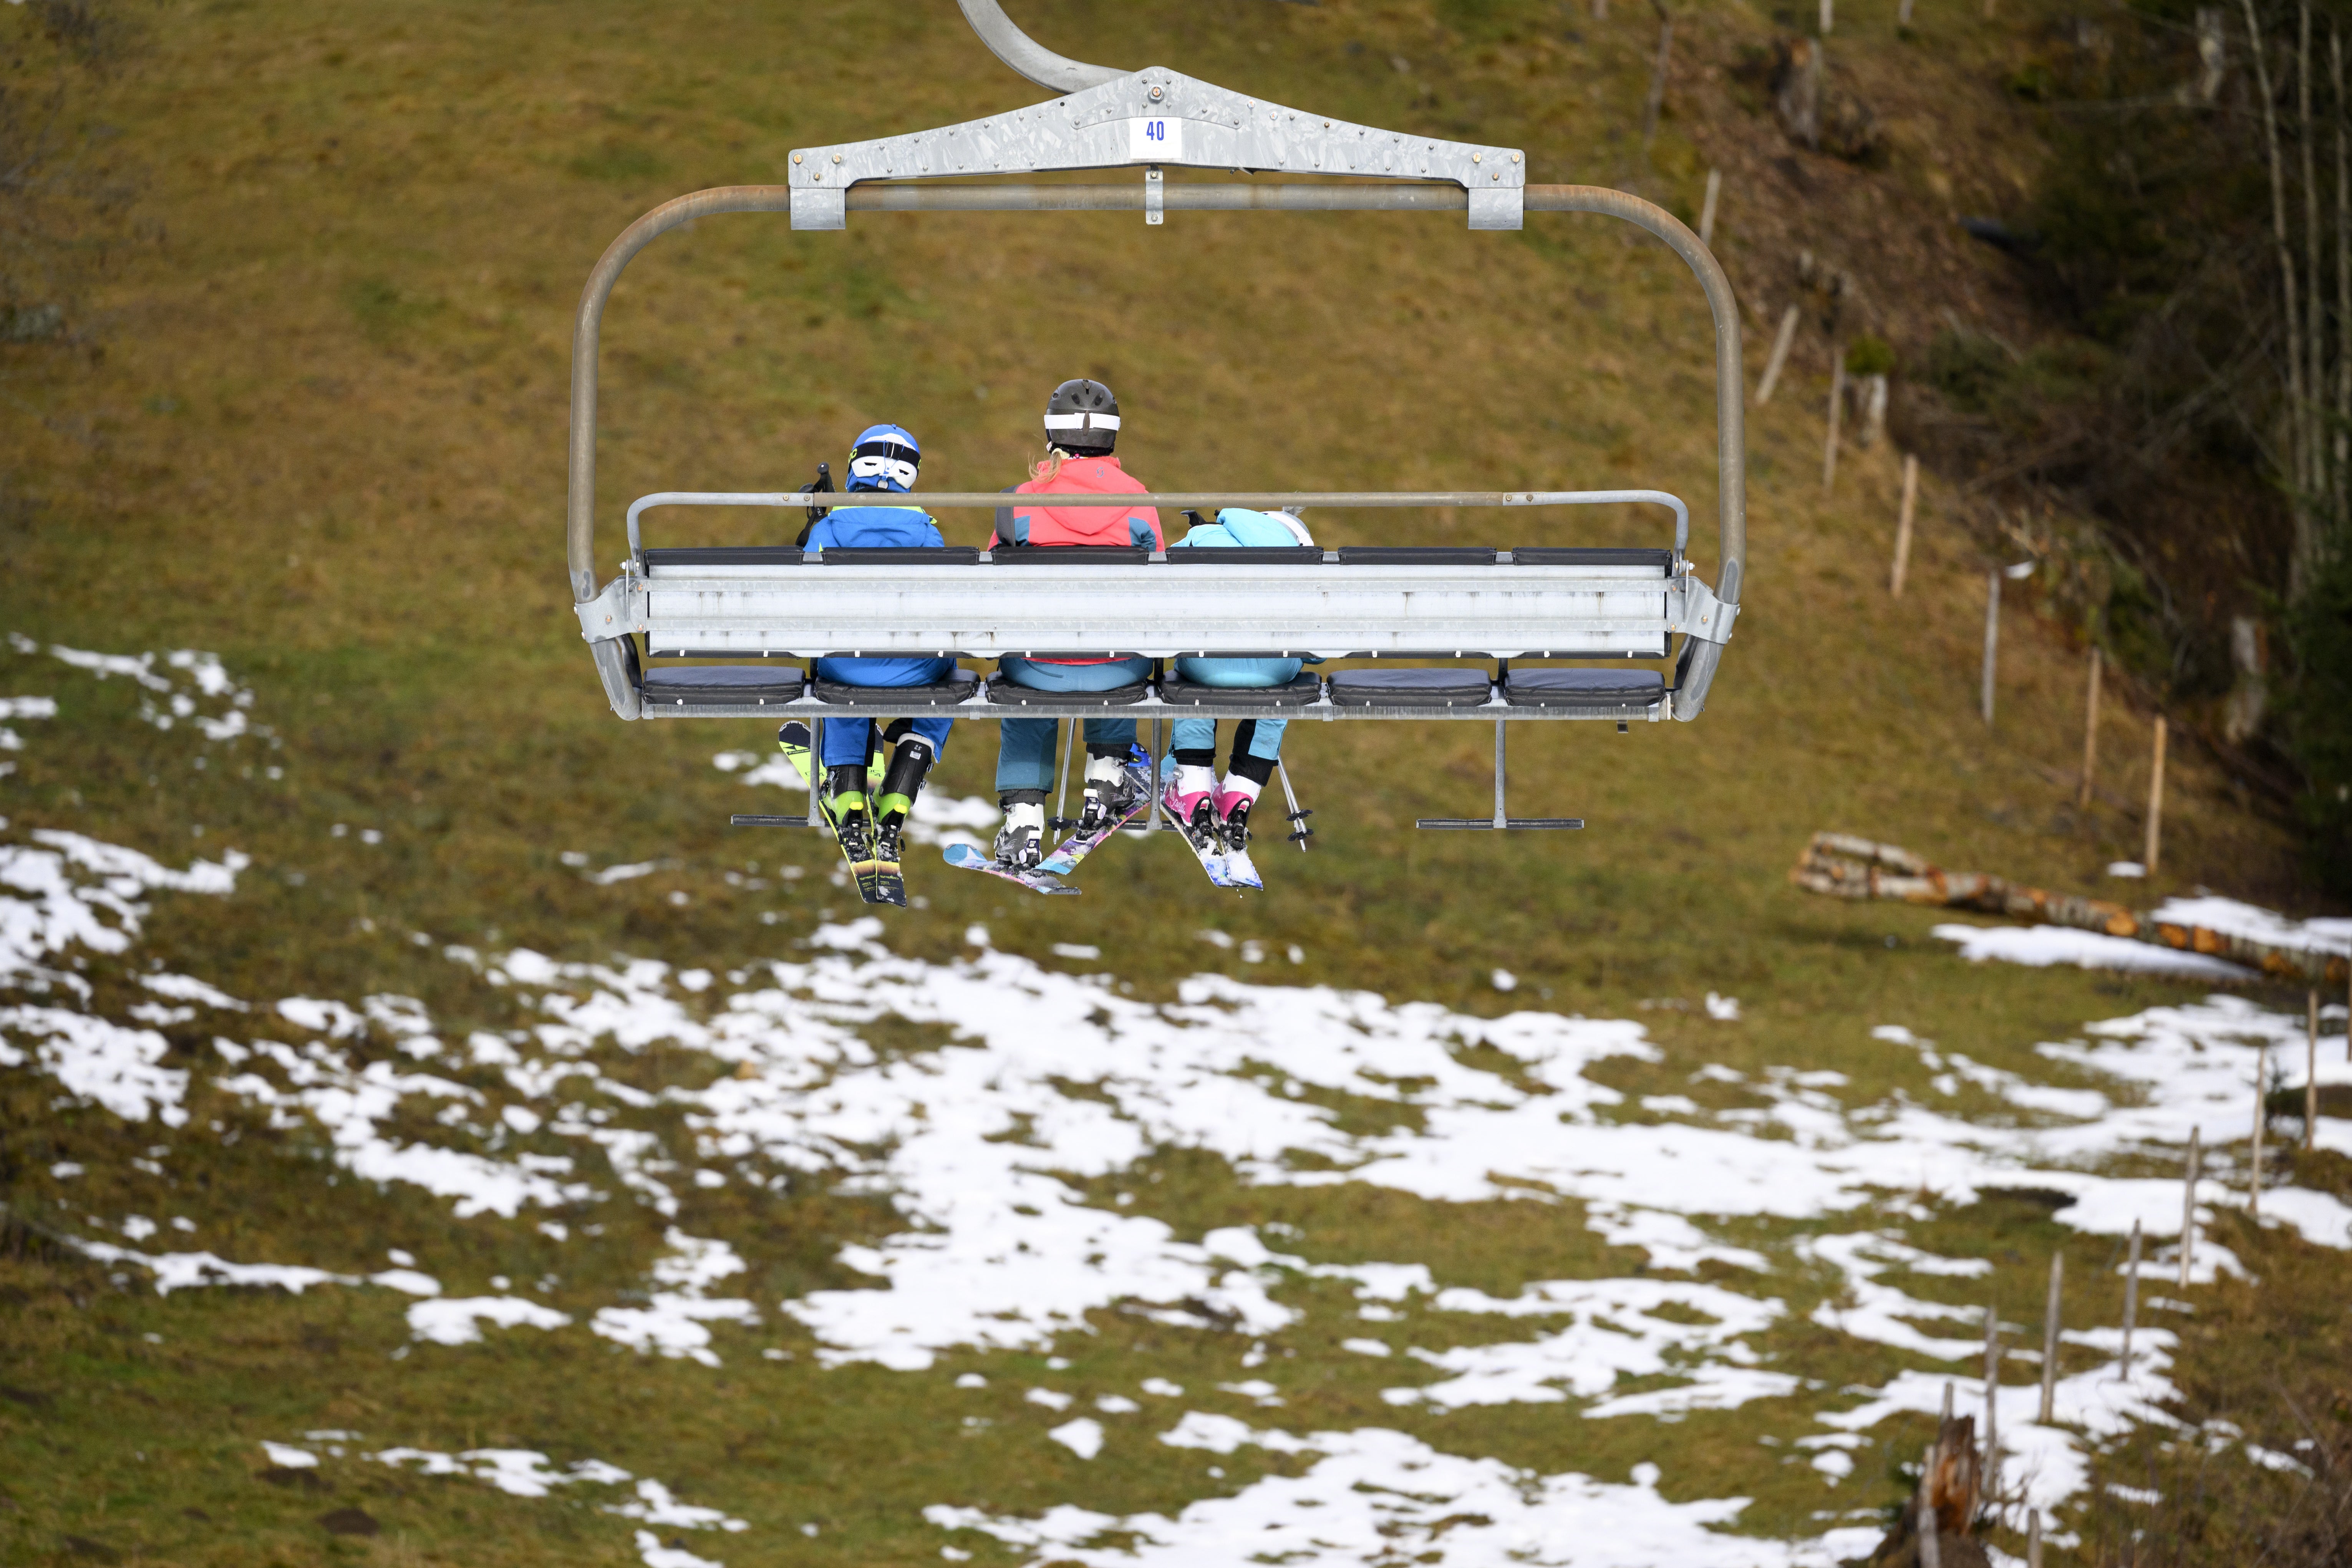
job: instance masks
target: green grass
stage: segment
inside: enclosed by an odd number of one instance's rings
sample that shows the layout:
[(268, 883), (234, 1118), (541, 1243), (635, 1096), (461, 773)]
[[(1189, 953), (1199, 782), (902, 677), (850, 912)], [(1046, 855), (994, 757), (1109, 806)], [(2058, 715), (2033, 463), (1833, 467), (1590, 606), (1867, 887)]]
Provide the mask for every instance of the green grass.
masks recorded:
[[(411, 940), (725, 968), (784, 954), (818, 919), (861, 911), (829, 878), (831, 849), (723, 820), (752, 797), (708, 764), (762, 729), (721, 721), (621, 725), (608, 714), (570, 616), (559, 559), (569, 326), (576, 289), (610, 236), (654, 201), (703, 184), (774, 179), (792, 146), (971, 117), (1029, 100), (951, 15), (835, 4), (761, 12), (623, 5), (175, 5), (154, 13), (145, 58), (80, 91), (77, 112), (117, 125), (145, 164), (139, 209), (163, 236), (92, 285), (110, 323), (101, 357), (6, 347), (1, 544), (14, 630), (78, 647), (216, 650), (276, 737), (211, 748), (137, 719), (138, 693), (40, 657), (0, 654), (0, 690), (56, 693), (66, 716), (31, 731), (0, 786), (10, 837), (53, 826), (137, 847), (173, 865), (232, 844), (257, 858), (222, 902), (161, 897), (129, 961), (92, 960), (95, 1006), (120, 1011), (154, 957), (241, 996), (424, 999), (446, 1035), (522, 1026), (509, 994)], [(922, 907), (891, 917), (893, 949), (945, 961), (965, 938), (1053, 963), (1055, 942), (1098, 944), (1126, 991), (1165, 1001), (1186, 975), (1367, 989), (1494, 1015), (1524, 1006), (1635, 1018), (1664, 1049), (1595, 1075), (1631, 1094), (1744, 1092), (1687, 1082), (1699, 1063), (1836, 1068), (1848, 1103), (1925, 1093), (1926, 1069), (1867, 1039), (1884, 1021), (2016, 1070), (2085, 1021), (2190, 994), (2184, 986), (2077, 973), (1976, 969), (1931, 938), (1938, 916), (1808, 898), (1782, 879), (1818, 826), (1898, 841), (1951, 865), (2094, 889), (2104, 862), (2137, 852), (2126, 811), (2072, 809), (2080, 668), (2063, 631), (2012, 610), (1999, 726), (1973, 710), (1982, 562), (1965, 505), (1930, 487), (1911, 588), (1879, 591), (1894, 513), (1895, 459), (1849, 452), (1833, 499), (1819, 493), (1820, 378), (1796, 374), (1754, 424), (1748, 608), (1705, 721), (1619, 736), (1603, 726), (1522, 726), (1512, 745), (1515, 809), (1585, 816), (1587, 832), (1526, 841), (1414, 833), (1484, 801), (1490, 740), (1481, 725), (1297, 725), (1289, 747), (1315, 853), (1266, 852), (1267, 892), (1219, 899), (1169, 842), (1117, 844), (1091, 864), (1084, 900), (1018, 900), (1001, 884), (919, 865)], [(779, 219), (710, 220), (635, 261), (606, 320), (600, 550), (614, 558), (626, 499), (659, 487), (776, 489), (893, 417), (924, 439), (927, 488), (992, 489), (1022, 465), (1044, 391), (1066, 374), (1109, 381), (1129, 410), (1127, 466), (1161, 486), (1664, 484), (1693, 505), (1703, 561), (1715, 504), (1705, 313), (1665, 252), (1584, 219), (1470, 237), (1443, 219), (858, 217), (845, 235), (794, 237)], [(593, 1455), (751, 1522), (745, 1535), (684, 1542), (731, 1563), (938, 1561), (920, 1507), (1176, 1509), (1286, 1461), (1249, 1450), (1216, 1461), (1116, 1432), (1103, 1459), (1083, 1466), (1038, 1435), (1064, 1417), (1022, 1403), (1031, 1354), (950, 1356), (923, 1373), (817, 1369), (800, 1331), (719, 1329), (720, 1371), (619, 1353), (577, 1331), (387, 1359), (406, 1340), (402, 1298), (195, 1289), (159, 1299), (20, 1227), (0, 1262), (0, 1563), (46, 1562), (80, 1537), (130, 1559), (226, 1564), (635, 1560), (624, 1523), (585, 1494), (514, 1500), (471, 1482), (331, 1461), (320, 1487), (257, 1475), (262, 1438), (362, 1428), (370, 1445), (541, 1448), (561, 1462)], [(1634, 166), (1648, 21), (1628, 7), (1604, 25), (1514, 2), (1311, 7), (1241, 1), (1108, 13), (1065, 0), (1021, 13), (1048, 44), (1092, 58), (1164, 61), (1219, 82), (1369, 121), (1524, 146), (1535, 179), (1639, 178), (1691, 208), (1705, 164), (1669, 121), (1654, 173)], [(315, 1131), (274, 1131), (247, 1104), (200, 1085), (192, 1126), (231, 1126), (234, 1145), (50, 1104), (51, 1086), (0, 1079), (0, 1194), (14, 1214), (75, 1224), (58, 1161), (87, 1163), (76, 1210), (186, 1213), (231, 1258), (381, 1268), (382, 1237), (434, 1237), (418, 1263), (457, 1292), (565, 1272), (550, 1300), (580, 1317), (640, 1282), (663, 1226), (608, 1204), (595, 1244), (557, 1247), (523, 1221), (449, 1222), (445, 1205), (332, 1173)], [(1215, 1392), (1245, 1345), (1117, 1313), (1063, 1338), (1074, 1393), (1129, 1389), (1146, 1372), (1184, 1383), (1194, 1405), (1297, 1430), (1391, 1425), (1455, 1450), (1621, 1480), (1644, 1459), (1664, 1464), (1668, 1496), (1755, 1498), (1741, 1525), (1765, 1534), (1816, 1530), (1817, 1509), (1878, 1506), (1916, 1423), (1878, 1433), (1835, 1495), (1759, 1439), (1802, 1426), (1818, 1395), (1674, 1423), (1575, 1421), (1552, 1405), (1440, 1415), (1380, 1400), (1406, 1368), (1331, 1348), (1372, 1329), (1330, 1281), (1281, 1289), (1306, 1314), (1263, 1373), (1291, 1402), (1278, 1414)], [(1185, 1235), (1243, 1223), (1296, 1226), (1312, 1262), (1412, 1259), (1497, 1295), (1534, 1279), (1625, 1273), (1576, 1206), (1245, 1185), (1220, 1160), (1168, 1150), (1091, 1191)], [(856, 1282), (836, 1253), (898, 1222), (822, 1180), (756, 1203), (740, 1187), (683, 1195), (687, 1229), (727, 1236), (770, 1301)], [(2179, 756), (2155, 896), (2200, 884), (2303, 910), (2291, 839), (2247, 813), (2224, 771)], [(1806, 1312), (1835, 1284), (1793, 1260), (1807, 1224), (1723, 1227), (1774, 1259), (1787, 1315), (1756, 1348), (1832, 1388), (1890, 1375), (1904, 1358), (1811, 1326)], [(1911, 1238), (1996, 1265), (1990, 1289), (2021, 1321), (2064, 1231), (2017, 1200), (1942, 1211)], [(1517, 542), (1483, 515), (1314, 520), (1327, 540)], [(2111, 789), (2145, 790), (2145, 718), (2116, 711), (2103, 741)], [(2322, 1279), (2341, 1256), (2232, 1237), (2264, 1279)], [(709, 1070), (685, 1055), (602, 1051), (605, 1067), (646, 1089)], [(965, 726), (939, 787), (985, 793), (992, 737)], [(2223, 1342), (2198, 1397), (2228, 1411), (2255, 1375)], [(1907, 68), (1965, 79), (2000, 45), (1974, 36)], [(558, 856), (662, 861), (657, 874), (587, 886)], [(2095, 1269), (2069, 1285), (2072, 1321), (2112, 1321), (2114, 1285)], [(1579, 516), (1552, 528), (1577, 541), (1654, 536), (1633, 516)], [(1694, 28), (1717, 49), (1761, 36), (1744, 10), (1708, 12)], [(697, 540), (764, 538), (772, 518), (693, 514)], [(315, 1522), (354, 1503), (383, 1524), (372, 1541), (328, 1537)], [(1523, 1337), (1526, 1325), (1448, 1315), (1447, 1343)], [(865, 1029), (878, 1048), (931, 1048), (937, 1037), (887, 1018)], [(1923, 1299), (1979, 1300), (1984, 1282), (1908, 1278)], [(1270, 946), (1262, 966), (1193, 934), (1211, 927)], [(1711, 989), (1743, 998), (1734, 1026), (1688, 1006)], [(150, 1144), (172, 1144), (170, 1186), (131, 1169)], [(2241, 1321), (2267, 1298), (2225, 1291), (2200, 1308)], [(1918, 201), (1921, 168), (1897, 155), (1888, 190)], [(1351, 1126), (1397, 1107), (1327, 1096)]]

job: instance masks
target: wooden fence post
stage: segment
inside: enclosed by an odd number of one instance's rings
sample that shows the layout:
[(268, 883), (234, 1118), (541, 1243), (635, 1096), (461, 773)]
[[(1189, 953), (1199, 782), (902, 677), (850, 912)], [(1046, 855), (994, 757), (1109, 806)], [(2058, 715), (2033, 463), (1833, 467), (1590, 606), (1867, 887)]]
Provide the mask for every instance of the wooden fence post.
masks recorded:
[(1917, 486), (1918, 463), (1915, 455), (1906, 455), (1903, 465), (1901, 495), (1890, 584), (1890, 597), (1900, 598), (1904, 586), (1911, 544)]
[[(1921, 1568), (1941, 1568), (1939, 1521), (1933, 1505), (1933, 1483), (1941, 1444), (1940, 1429), (1938, 1440), (1928, 1445), (1923, 1455), (1922, 1468), (1914, 1507), (1914, 1538), (1916, 1543), (1916, 1561)], [(1825, 12), (1830, 0), (1822, 0)]]
[(2152, 763), (2143, 858), (2147, 876), (2153, 879), (2158, 870), (2168, 731), (2167, 720), (2160, 715), (2155, 719), (2152, 747)]
[[(2306, 1088), (2304, 1144), (2307, 1151), (2315, 1147), (2315, 1127), (2318, 1112), (2318, 1089), (2316, 1080), (2316, 1050), (2318, 1033), (2319, 994), (2315, 987), (2309, 991), (2307, 1007)], [(2352, 1022), (2347, 1022), (2347, 1038), (2352, 1040)]]
[(2094, 797), (2097, 747), (2097, 729), (2102, 693), (2103, 651), (2095, 645), (2091, 648), (2087, 683), (2082, 773), (2077, 800), (2078, 810), (2089, 810)]
[(1845, 384), (1844, 356), (1841, 346), (1832, 343), (1833, 366), (1828, 413), (1822, 481), (1825, 495), (1832, 491), (1835, 476)]
[(2259, 1219), (2263, 1176), (2266, 1112), (2267, 1045), (2257, 1045), (2256, 1069), (2254, 1086), (2254, 1117), (2252, 1141), (2249, 1186), (2249, 1214), (2251, 1218)]
[(1825, 39), (1832, 31), (1834, 14), (1834, 0), (1819, 0), (1819, 30), (1822, 37)]
[(1989, 727), (1993, 723), (1995, 711), (1995, 687), (2002, 573), (1997, 568), (1987, 573), (1988, 589), (1980, 681), (1980, 706), (1982, 721)]
[(2201, 1160), (2200, 1129), (2193, 1127), (2187, 1156), (2183, 1226), (2179, 1254), (2179, 1286), (2184, 1291), (2189, 1287), (2193, 1270), (2193, 1253), (2196, 1232), (2196, 1189)]
[(1998, 1428), (1999, 1373), (2001, 1357), (1997, 1313), (1990, 1303), (1985, 1310), (1984, 1381), (1985, 1384), (1985, 1422), (1983, 1440), (1983, 1484), (1986, 1497), (1998, 1500), (2000, 1458)]
[(1706, 184), (1698, 228), (1698, 233), (1702, 245), (1711, 246), (1713, 230), (1716, 220), (1721, 184), (1721, 172), (1719, 168), (1709, 168)]
[(2045, 1315), (2045, 1330), (2039, 1421), (2044, 1425), (2052, 1424), (2054, 1414), (2054, 1394), (2059, 1352), (2062, 1307), (2063, 1252), (2053, 1252)]
[(2136, 1218), (2130, 1234), (2123, 1320), (2119, 1381), (2128, 1381), (2132, 1356), (2132, 1342), (2136, 1322), (2142, 1237), (2140, 1222)]
[(1663, 105), (1670, 60), (1674, 22), (1664, 0), (1651, 0), (1660, 22), (1660, 34), (1649, 88), (1645, 99), (1641, 143), (1645, 157), (1651, 148)]
[(1800, 307), (1791, 303), (1785, 310), (1755, 395), (1755, 402), (1758, 407), (1769, 403), (1787, 359), (1801, 316)]

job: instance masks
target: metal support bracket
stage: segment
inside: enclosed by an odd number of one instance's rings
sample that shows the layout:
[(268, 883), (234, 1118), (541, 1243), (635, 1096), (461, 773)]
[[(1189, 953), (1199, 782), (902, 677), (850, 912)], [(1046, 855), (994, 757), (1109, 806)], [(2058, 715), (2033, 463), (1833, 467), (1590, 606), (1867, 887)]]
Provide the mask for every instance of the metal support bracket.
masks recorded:
[(1727, 644), (1742, 606), (1722, 601), (1704, 581), (1693, 574), (1689, 575), (1684, 599), (1684, 616), (1680, 624), (1671, 628), (1695, 638), (1717, 644)]
[(613, 579), (595, 597), (574, 605), (581, 626), (583, 640), (593, 644), (614, 639), (627, 635), (635, 629), (628, 616), (629, 577), (625, 574)]
[(1484, 187), (1474, 185), (1467, 189), (1468, 227), (1472, 230), (1518, 230), (1524, 227), (1524, 191), (1522, 187), (1492, 184)]
[(846, 194), (845, 188), (808, 188), (796, 186), (791, 190), (789, 205), (791, 228), (797, 231), (845, 230)]
[(1496, 721), (1496, 743), (1494, 785), (1494, 809), (1492, 818), (1454, 818), (1417, 819), (1416, 828), (1430, 830), (1580, 830), (1586, 826), (1583, 818), (1513, 818), (1507, 812), (1506, 725), (1502, 721)]
[(1164, 197), (1165, 186), (1162, 169), (1153, 166), (1145, 171), (1145, 221), (1148, 226), (1161, 226), (1164, 221)]

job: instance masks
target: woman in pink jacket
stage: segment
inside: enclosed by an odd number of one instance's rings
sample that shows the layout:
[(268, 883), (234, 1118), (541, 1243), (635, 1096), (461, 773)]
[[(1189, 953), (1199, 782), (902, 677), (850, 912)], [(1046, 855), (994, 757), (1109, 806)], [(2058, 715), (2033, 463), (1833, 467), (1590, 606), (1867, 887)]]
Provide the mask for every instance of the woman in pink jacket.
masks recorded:
[[(1157, 513), (1151, 507), (1055, 508), (1027, 499), (1055, 494), (1144, 493), (1149, 487), (1124, 472), (1113, 452), (1120, 422), (1116, 397), (1102, 383), (1076, 378), (1054, 390), (1044, 416), (1047, 458), (1034, 467), (1030, 479), (1013, 489), (1014, 503), (999, 509), (991, 551), (1104, 547), (1165, 548)], [(997, 786), (1006, 822), (994, 845), (997, 860), (1016, 867), (1034, 868), (1044, 856), (1044, 802), (1051, 786), (1059, 725), (1053, 719), (1010, 719), (1002, 721)], [(1132, 785), (1125, 766), (1133, 752), (1137, 728), (1132, 719), (1088, 718), (1084, 725), (1087, 757), (1082, 830), (1126, 816), (1143, 796)], [(1010, 684), (1044, 690), (1103, 692), (1147, 679), (1150, 663), (1142, 658), (1003, 658), (1000, 671)]]

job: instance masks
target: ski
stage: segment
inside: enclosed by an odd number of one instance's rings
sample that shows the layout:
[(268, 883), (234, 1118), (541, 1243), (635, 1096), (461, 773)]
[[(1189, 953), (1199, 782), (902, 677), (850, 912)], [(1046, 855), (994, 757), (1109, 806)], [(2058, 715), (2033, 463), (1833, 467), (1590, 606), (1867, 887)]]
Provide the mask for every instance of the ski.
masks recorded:
[(1082, 889), (1064, 886), (1042, 868), (1026, 871), (1004, 865), (971, 845), (951, 843), (943, 851), (943, 859), (950, 867), (992, 875), (1044, 895), (1077, 895)]
[(794, 719), (782, 725), (778, 731), (778, 749), (804, 787), (810, 779), (812, 737), (809, 725)]
[(1204, 829), (1178, 817), (1167, 800), (1163, 798), (1162, 808), (1167, 811), (1171, 824), (1198, 859), (1213, 886), (1222, 889), (1231, 886), (1226, 870), (1223, 843), (1213, 827)]
[(836, 797), (829, 786), (822, 788), (820, 806), (863, 903), (875, 904), (894, 901), (884, 897), (881, 881), (882, 865), (877, 858), (873, 841), (875, 826), (863, 809), (837, 815), (833, 805)]
[(836, 842), (862, 901), (870, 905), (892, 901), (883, 896), (879, 864), (871, 858), (870, 848), (866, 843), (866, 833), (856, 828), (845, 834), (836, 829)]
[(1134, 799), (1126, 814), (1093, 831), (1076, 833), (1064, 839), (1042, 862), (1038, 870), (1058, 877), (1066, 877), (1095, 849), (1148, 809), (1151, 801), (1151, 782), (1148, 758), (1132, 757), (1123, 769)]
[(874, 876), (876, 897), (869, 900), (904, 908), (908, 902), (900, 858), (901, 841), (898, 828), (886, 826), (875, 831), (870, 866)]

